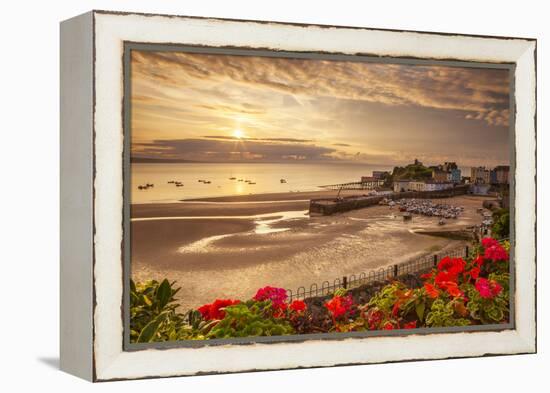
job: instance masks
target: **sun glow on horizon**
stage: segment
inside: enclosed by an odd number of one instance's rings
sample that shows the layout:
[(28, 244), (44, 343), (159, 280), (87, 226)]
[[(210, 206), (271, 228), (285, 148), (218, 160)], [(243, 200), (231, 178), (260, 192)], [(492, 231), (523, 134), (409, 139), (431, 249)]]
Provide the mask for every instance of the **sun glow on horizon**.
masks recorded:
[(233, 132), (233, 136), (238, 139), (243, 139), (245, 136), (244, 132), (240, 129), (235, 129)]

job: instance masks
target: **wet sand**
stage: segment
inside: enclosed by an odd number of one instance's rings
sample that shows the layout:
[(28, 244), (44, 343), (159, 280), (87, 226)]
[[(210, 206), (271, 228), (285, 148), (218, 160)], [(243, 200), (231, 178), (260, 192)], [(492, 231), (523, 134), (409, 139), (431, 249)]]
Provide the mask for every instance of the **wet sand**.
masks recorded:
[[(280, 286), (294, 290), (300, 286), (307, 286), (351, 274), (356, 274), (433, 253), (460, 244), (459, 241), (419, 234), (414, 231), (443, 228), (437, 225), (438, 218), (413, 215), (411, 222), (404, 222), (399, 212), (386, 206), (374, 206), (337, 215), (312, 217), (307, 216), (308, 203), (301, 194), (294, 201), (286, 194), (276, 194), (279, 202), (263, 203), (275, 200), (274, 194), (267, 196), (253, 195), (204, 201), (188, 201), (181, 203), (132, 205), (132, 277), (137, 280), (169, 278), (183, 288), (178, 295), (183, 310), (203, 304), (217, 298), (244, 298), (252, 296), (259, 287), (267, 285)], [(465, 206), (465, 212), (459, 219), (449, 221), (445, 229), (465, 227), (480, 223), (482, 218), (476, 211), (484, 197), (460, 196), (437, 202)]]

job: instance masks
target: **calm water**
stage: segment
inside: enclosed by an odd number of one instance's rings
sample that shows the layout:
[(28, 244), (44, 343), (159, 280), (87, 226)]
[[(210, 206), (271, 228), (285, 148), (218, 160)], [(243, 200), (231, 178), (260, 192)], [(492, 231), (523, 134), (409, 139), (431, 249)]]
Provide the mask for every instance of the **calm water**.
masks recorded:
[[(132, 186), (132, 203), (171, 202), (184, 199), (223, 196), (284, 192), (313, 191), (320, 190), (319, 186), (333, 184), (359, 181), (362, 176), (371, 176), (373, 170), (391, 170), (393, 167), (352, 164), (230, 164), (208, 163), (188, 163), (184, 164), (132, 164), (131, 168)], [(155, 186), (146, 190), (139, 190), (137, 186), (151, 183)], [(184, 187), (177, 187), (173, 184), (167, 184), (172, 180), (182, 182)], [(197, 180), (208, 180), (210, 184), (201, 183)], [(244, 181), (249, 180), (257, 184), (249, 184)], [(281, 183), (280, 179), (285, 179), (287, 183)], [(229, 180), (233, 176), (237, 180)]]

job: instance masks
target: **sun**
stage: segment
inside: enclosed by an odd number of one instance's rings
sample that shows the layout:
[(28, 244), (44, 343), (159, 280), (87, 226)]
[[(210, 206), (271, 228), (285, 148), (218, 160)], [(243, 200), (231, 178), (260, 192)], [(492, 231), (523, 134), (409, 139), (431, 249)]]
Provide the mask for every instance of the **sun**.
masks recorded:
[(233, 136), (238, 139), (241, 139), (245, 137), (245, 135), (243, 131), (239, 129), (235, 129), (233, 132)]

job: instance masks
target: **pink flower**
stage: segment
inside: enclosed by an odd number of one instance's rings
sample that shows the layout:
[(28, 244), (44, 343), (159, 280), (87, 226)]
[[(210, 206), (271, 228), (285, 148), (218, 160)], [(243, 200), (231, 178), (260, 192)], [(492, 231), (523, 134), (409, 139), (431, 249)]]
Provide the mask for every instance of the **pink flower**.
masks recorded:
[(484, 278), (478, 278), (475, 285), (476, 290), (478, 291), (481, 297), (486, 298), (493, 298), (498, 295), (502, 291), (502, 287), (499, 283), (494, 280), (488, 280)]
[(484, 278), (478, 278), (475, 285), (476, 290), (478, 291), (481, 297), (486, 298), (491, 298), (493, 297), (488, 280)]
[(282, 288), (278, 288), (269, 286), (258, 289), (257, 293), (253, 298), (254, 300), (259, 301), (269, 300), (272, 302), (273, 306), (278, 307), (282, 306), (285, 302), (287, 298), (286, 290)]

